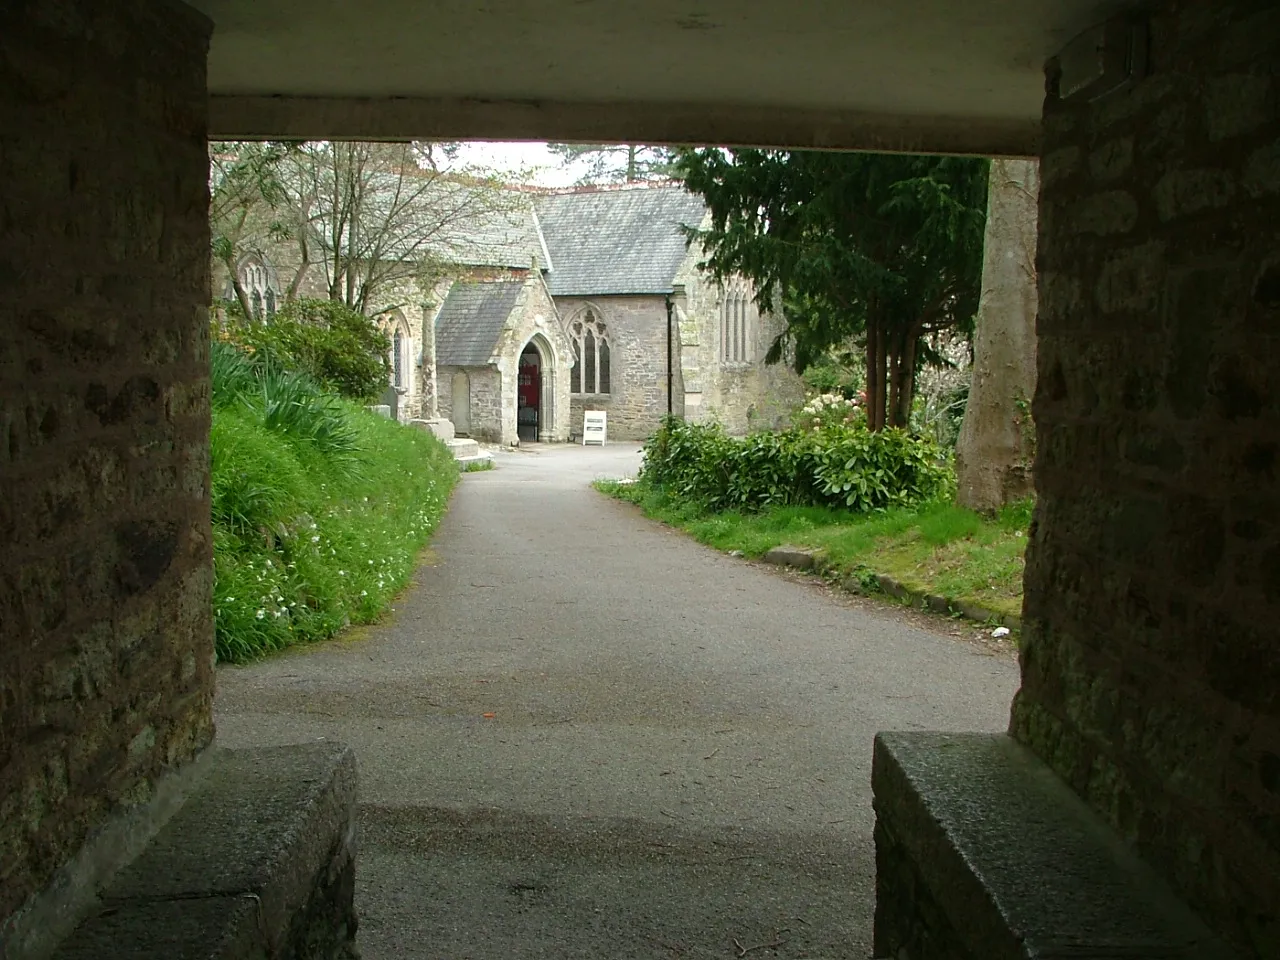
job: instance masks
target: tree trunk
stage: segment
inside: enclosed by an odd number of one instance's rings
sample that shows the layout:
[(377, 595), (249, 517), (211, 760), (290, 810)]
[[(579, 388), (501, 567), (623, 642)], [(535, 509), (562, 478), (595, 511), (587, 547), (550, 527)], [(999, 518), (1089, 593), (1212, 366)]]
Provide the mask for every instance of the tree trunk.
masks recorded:
[(906, 332), (903, 340), (898, 344), (894, 368), (894, 388), (892, 392), (891, 410), (889, 425), (905, 429), (909, 426), (914, 397), (915, 381), (915, 370), (918, 338), (914, 326)]
[(888, 334), (882, 321), (877, 321), (877, 332), (876, 343), (877, 347), (876, 360), (877, 392), (875, 430), (882, 430), (886, 424), (887, 374)]
[(888, 383), (886, 412), (882, 426), (897, 427), (896, 418), (899, 404), (901, 345), (896, 331), (892, 336), (888, 351), (887, 375)]
[(993, 160), (991, 166), (981, 296), (975, 337), (973, 378), (956, 452), (959, 505), (990, 513), (1007, 503), (1028, 495), (1033, 490), (1031, 469), (1035, 438), (1029, 407), (1035, 384), (1037, 287), (1035, 265), (1039, 174), (1036, 160)]
[(884, 332), (877, 319), (873, 317), (868, 317), (866, 331), (866, 364), (867, 368), (866, 403), (866, 413), (868, 429), (874, 431), (882, 429), (884, 425), (885, 401), (885, 355)]
[(223, 261), (227, 269), (234, 294), (244, 314), (245, 319), (251, 321), (255, 319), (252, 312), (249, 299), (241, 283), (236, 269), (236, 265), (233, 259), (227, 259)]

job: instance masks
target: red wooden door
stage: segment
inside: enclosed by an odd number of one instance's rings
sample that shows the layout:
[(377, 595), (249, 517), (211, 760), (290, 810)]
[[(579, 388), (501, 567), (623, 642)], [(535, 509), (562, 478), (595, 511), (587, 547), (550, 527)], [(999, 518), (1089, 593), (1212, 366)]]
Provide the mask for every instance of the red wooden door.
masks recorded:
[(536, 441), (538, 436), (541, 389), (540, 365), (536, 356), (526, 354), (521, 357), (518, 379), (518, 409), (517, 418), (519, 431), (521, 438)]

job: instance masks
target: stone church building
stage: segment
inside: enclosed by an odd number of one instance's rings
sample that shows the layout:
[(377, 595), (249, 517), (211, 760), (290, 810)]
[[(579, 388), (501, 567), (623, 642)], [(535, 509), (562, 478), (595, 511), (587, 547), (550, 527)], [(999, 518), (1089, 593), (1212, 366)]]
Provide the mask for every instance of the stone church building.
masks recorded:
[[(605, 411), (611, 439), (642, 439), (653, 432), (667, 412), (691, 420), (719, 420), (732, 434), (782, 423), (804, 396), (800, 379), (785, 365), (766, 366), (762, 359), (781, 328), (781, 318), (756, 310), (751, 286), (741, 278), (721, 284), (698, 267), (702, 251), (686, 243), (684, 228), (705, 226), (707, 214), (701, 200), (676, 184), (513, 193), (516, 203), (476, 215), (454, 229), (463, 236), (446, 251), (459, 270), (424, 290), (409, 268), (386, 296), (398, 306), (378, 315), (392, 341), (390, 396), (399, 419), (451, 419), (458, 434), (503, 445), (580, 439), (585, 410)], [(281, 295), (273, 266), (257, 255), (241, 266), (241, 281), (255, 303), (275, 303)]]

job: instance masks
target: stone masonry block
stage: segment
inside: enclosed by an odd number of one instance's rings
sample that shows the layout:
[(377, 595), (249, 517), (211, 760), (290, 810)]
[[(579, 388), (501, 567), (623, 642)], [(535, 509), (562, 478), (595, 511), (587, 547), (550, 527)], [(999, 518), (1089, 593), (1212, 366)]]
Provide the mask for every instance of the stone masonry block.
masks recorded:
[[(205, 64), (211, 24), (184, 4), (129, 0), (111, 4), (66, 0), (57, 4), (9, 4), (1, 16), (0, 161), (5, 185), (0, 240), (0, 353), (0, 486), (7, 502), (0, 514), (5, 549), (0, 561), (0, 660), (7, 677), (0, 700), (0, 794), (26, 798), (22, 817), (0, 817), (0, 943), (20, 934), (13, 925), (39, 913), (35, 899), (60, 896), (54, 875), (110, 817), (145, 797), (166, 768), (187, 762), (211, 737), (211, 671), (194, 671), (185, 682), (177, 662), (208, 662), (212, 647), (212, 609), (178, 603), (185, 574), (208, 563), (208, 416), (207, 316), (209, 259)], [(178, 492), (183, 461), (202, 464), (188, 490)], [(135, 632), (140, 611), (169, 611)]]
[(1035, 957), (1192, 957), (1225, 960), (1235, 955), (1179, 901), (1168, 886), (1030, 751), (999, 734), (893, 733), (876, 736), (873, 771), (877, 872), (874, 955), (922, 960), (1023, 960)]
[(811, 570), (820, 565), (823, 559), (823, 554), (818, 550), (790, 545), (781, 545), (770, 549), (765, 553), (762, 559), (767, 563), (782, 566), (786, 566), (802, 570)]
[(341, 744), (322, 743), (251, 750), (219, 751), (203, 782), (133, 863), (119, 873), (101, 896), (101, 906), (61, 945), (54, 960), (169, 957), (238, 960), (263, 957), (335, 959), (352, 955), (356, 921), (353, 904), (356, 773), (354, 754)]
[[(1273, 729), (1277, 709), (1274, 625), (1280, 617), (1280, 555), (1274, 520), (1280, 445), (1280, 353), (1274, 336), (1280, 281), (1269, 280), (1280, 244), (1280, 135), (1274, 51), (1280, 48), (1280, 12), (1271, 0), (1229, 0), (1211, 5), (1165, 2), (1151, 8), (1151, 76), (1097, 103), (1045, 102), (1042, 168), (1037, 418), (1037, 521), (1027, 552), (1021, 688), (1010, 728), (1099, 814), (1128, 838), (1208, 923), (1246, 957), (1270, 957), (1280, 948), (1280, 848), (1275, 842), (1280, 802), (1257, 782), (1264, 755), (1276, 749), (1253, 732)], [(1226, 757), (1248, 774), (1230, 778)]]

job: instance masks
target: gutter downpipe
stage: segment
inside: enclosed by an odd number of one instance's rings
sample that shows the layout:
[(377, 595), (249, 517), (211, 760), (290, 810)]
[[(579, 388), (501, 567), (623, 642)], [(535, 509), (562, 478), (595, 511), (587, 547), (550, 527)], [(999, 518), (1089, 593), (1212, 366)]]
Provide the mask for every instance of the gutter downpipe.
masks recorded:
[(667, 371), (667, 415), (670, 419), (673, 414), (673, 375), (672, 352), (672, 332), (673, 304), (670, 293), (665, 297), (666, 315), (667, 320), (666, 329)]

